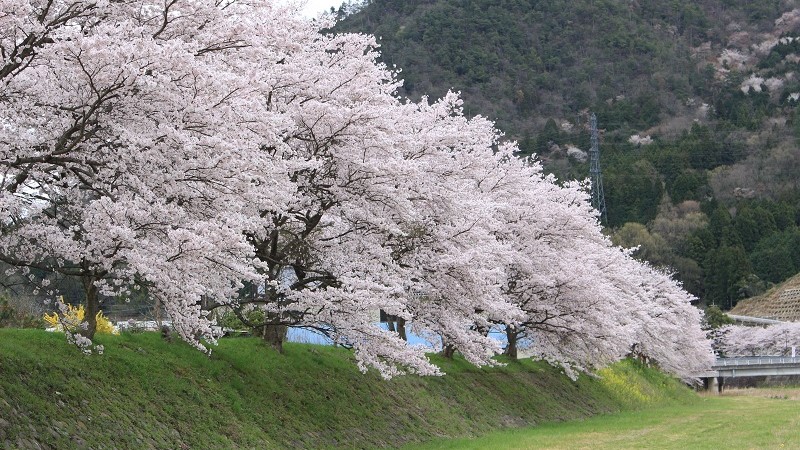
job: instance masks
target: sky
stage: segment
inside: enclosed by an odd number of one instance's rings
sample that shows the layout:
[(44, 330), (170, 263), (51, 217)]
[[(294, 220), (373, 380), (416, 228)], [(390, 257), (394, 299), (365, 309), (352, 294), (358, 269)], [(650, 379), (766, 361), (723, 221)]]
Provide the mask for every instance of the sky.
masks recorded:
[(320, 12), (324, 10), (329, 10), (331, 6), (338, 8), (342, 4), (342, 0), (308, 0), (306, 6), (303, 11), (304, 15), (310, 17), (314, 17)]

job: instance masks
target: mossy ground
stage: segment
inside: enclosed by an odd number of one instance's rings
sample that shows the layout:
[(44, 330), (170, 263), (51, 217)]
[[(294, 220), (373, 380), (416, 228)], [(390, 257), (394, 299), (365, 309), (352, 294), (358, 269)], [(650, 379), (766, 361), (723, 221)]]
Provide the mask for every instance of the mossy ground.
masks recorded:
[[(508, 361), (505, 367), (478, 369), (458, 358), (452, 361), (433, 357), (448, 375), (441, 377), (402, 376), (386, 382), (375, 372), (359, 373), (350, 352), (345, 349), (292, 343), (281, 356), (254, 338), (223, 339), (209, 357), (181, 342), (166, 342), (156, 333), (127, 334), (97, 338), (105, 347), (105, 355), (84, 356), (65, 342), (63, 335), (34, 330), (0, 329), (0, 447), (12, 448), (198, 448), (360, 448), (393, 447), (445, 437), (477, 436), (501, 428), (537, 425), (544, 422), (565, 421), (653, 404), (696, 402), (694, 394), (674, 380), (629, 361), (618, 364), (601, 379), (584, 376), (572, 382), (558, 370), (543, 363)], [(634, 384), (630, 389), (618, 380)]]

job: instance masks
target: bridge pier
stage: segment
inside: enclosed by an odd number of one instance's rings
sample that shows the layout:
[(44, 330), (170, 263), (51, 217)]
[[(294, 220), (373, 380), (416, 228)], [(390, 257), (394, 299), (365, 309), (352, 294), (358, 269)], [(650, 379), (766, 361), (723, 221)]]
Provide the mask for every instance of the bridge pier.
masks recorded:
[(722, 393), (723, 392), (724, 384), (724, 377), (720, 376), (718, 377), (717, 378), (717, 383), (718, 393)]

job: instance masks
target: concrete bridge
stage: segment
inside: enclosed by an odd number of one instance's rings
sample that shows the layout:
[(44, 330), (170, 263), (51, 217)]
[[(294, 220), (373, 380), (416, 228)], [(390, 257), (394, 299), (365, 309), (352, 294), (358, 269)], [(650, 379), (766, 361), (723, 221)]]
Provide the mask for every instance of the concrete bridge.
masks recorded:
[(722, 392), (725, 378), (736, 377), (768, 376), (789, 375), (800, 375), (800, 357), (760, 356), (756, 357), (718, 358), (712, 366), (711, 370), (699, 375), (703, 379), (705, 388), (708, 389), (713, 378), (717, 379), (718, 391)]

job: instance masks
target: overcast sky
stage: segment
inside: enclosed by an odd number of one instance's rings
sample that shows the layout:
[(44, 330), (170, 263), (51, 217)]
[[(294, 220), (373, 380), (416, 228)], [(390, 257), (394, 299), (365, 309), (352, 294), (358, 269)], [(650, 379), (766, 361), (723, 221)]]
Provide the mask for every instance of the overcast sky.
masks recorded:
[(310, 17), (314, 17), (320, 12), (324, 10), (329, 10), (331, 6), (338, 8), (342, 4), (342, 0), (308, 0), (307, 5), (303, 11), (305, 15)]

